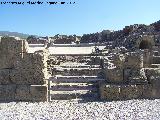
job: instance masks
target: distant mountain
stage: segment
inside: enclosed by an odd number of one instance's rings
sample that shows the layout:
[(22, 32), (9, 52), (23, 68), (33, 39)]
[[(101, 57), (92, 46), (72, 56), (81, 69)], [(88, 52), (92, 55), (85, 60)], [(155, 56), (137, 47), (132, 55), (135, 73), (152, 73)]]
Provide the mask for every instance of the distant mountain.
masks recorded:
[[(29, 36), (31, 35), (27, 34), (15, 32), (3, 31), (2, 31), (0, 31), (0, 36), (12, 36), (19, 37), (25, 39)], [(36, 35), (35, 34), (35, 36), (36, 36)]]

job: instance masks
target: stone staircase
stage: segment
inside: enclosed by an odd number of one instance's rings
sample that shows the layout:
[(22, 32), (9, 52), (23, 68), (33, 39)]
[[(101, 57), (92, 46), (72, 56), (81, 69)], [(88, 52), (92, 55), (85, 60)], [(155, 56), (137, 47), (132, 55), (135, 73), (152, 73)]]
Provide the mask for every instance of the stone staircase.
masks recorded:
[(94, 101), (99, 99), (100, 98), (99, 91), (99, 85), (100, 81), (102, 81), (105, 79), (101, 79), (97, 76), (101, 69), (99, 64), (93, 64), (91, 65), (87, 64), (88, 59), (86, 62), (84, 58), (84, 62), (83, 63), (76, 62), (78, 63), (72, 62), (70, 60), (70, 64), (68, 64), (65, 60), (66, 64), (62, 63), (59, 65), (53, 65), (52, 63), (51, 69), (52, 73), (52, 77), (49, 78), (48, 91), (50, 92), (48, 93), (50, 98), (49, 99), (50, 101), (55, 100), (73, 100), (71, 99), (85, 100)]
[(49, 92), (50, 100), (68, 100), (72, 99), (87, 100), (98, 100), (100, 96), (99, 95), (99, 89), (98, 85), (100, 81), (102, 81), (104, 80), (96, 77), (98, 76), (58, 76), (54, 77), (51, 77), (49, 80), (49, 88), (50, 94)]

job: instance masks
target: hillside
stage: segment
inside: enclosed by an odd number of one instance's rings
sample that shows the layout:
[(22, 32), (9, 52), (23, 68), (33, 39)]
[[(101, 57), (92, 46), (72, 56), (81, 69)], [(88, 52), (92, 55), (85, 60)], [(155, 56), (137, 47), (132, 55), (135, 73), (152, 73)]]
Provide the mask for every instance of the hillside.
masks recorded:
[[(97, 43), (97, 42), (101, 43), (106, 42), (113, 41), (114, 46), (118, 46), (117, 45), (121, 46), (125, 45), (125, 46), (129, 45), (128, 42), (126, 42), (132, 40), (130, 39), (134, 39), (136, 40), (139, 36), (144, 35), (153, 35), (155, 37), (155, 41), (156, 43), (160, 43), (160, 21), (158, 21), (149, 25), (140, 24), (136, 24), (128, 26), (125, 26), (122, 30), (114, 31), (105, 30), (101, 32), (94, 33), (88, 34), (84, 34), (82, 37), (80, 42), (83, 43), (93, 43), (93, 42)], [(127, 46), (129, 47), (131, 46)]]
[(20, 33), (16, 32), (2, 31), (0, 31), (0, 36), (13, 36), (22, 38), (26, 39), (29, 35), (29, 34)]

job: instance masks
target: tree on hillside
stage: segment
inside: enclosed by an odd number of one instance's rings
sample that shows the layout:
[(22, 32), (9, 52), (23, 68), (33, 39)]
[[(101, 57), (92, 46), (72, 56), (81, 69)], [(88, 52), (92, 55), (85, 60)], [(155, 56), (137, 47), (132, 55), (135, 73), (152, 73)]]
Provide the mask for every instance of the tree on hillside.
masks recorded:
[(33, 43), (37, 42), (37, 38), (33, 35), (29, 35), (31, 36), (27, 36), (29, 37), (26, 39), (29, 44), (33, 44)]

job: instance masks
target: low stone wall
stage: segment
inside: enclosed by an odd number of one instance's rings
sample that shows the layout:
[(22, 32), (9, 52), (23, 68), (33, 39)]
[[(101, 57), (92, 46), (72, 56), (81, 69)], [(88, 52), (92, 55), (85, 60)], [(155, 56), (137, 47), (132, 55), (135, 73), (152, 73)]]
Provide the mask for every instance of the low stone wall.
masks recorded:
[(34, 101), (32, 102), (39, 101), (47, 101), (47, 81), (46, 81), (48, 73), (47, 70), (47, 62), (46, 62), (48, 57), (47, 50), (41, 51), (37, 51), (33, 53), (32, 54), (27, 52), (28, 50), (28, 43), (24, 40), (18, 40), (12, 37), (2, 37), (0, 44), (0, 101)]
[[(159, 63), (159, 56), (157, 57), (153, 57), (151, 53), (153, 52), (148, 52), (150, 55), (148, 60), (144, 60), (145, 57), (146, 59), (146, 51), (144, 52), (139, 51), (141, 52), (131, 52), (124, 55), (122, 55), (116, 54), (118, 55), (114, 57), (118, 59), (113, 60), (114, 65), (116, 65), (116, 68), (108, 69), (106, 66), (104, 70), (103, 70), (106, 80), (105, 82), (101, 83), (99, 87), (101, 99), (108, 100), (119, 100), (138, 99), (146, 98), (149, 99), (160, 98), (160, 91), (159, 93), (160, 87), (160, 68), (150, 68), (151, 66), (151, 61), (156, 61), (153, 63)], [(120, 56), (124, 56), (125, 57), (120, 57)], [(142, 63), (145, 62), (145, 65)]]
[(123, 100), (136, 99), (147, 98), (151, 98), (151, 85), (114, 85), (116, 84), (112, 85), (107, 83), (102, 83), (104, 84), (100, 86), (100, 91), (101, 99), (110, 101), (111, 100)]
[(12, 84), (8, 85), (0, 85), (0, 101), (2, 102), (6, 101), (4, 102), (17, 101), (26, 101), (37, 102), (46, 101), (47, 99), (47, 87), (45, 86), (39, 86), (25, 85), (21, 85)]

